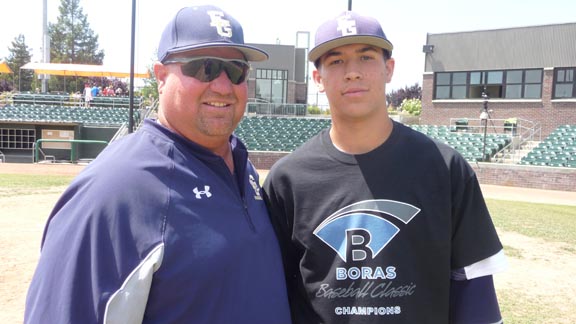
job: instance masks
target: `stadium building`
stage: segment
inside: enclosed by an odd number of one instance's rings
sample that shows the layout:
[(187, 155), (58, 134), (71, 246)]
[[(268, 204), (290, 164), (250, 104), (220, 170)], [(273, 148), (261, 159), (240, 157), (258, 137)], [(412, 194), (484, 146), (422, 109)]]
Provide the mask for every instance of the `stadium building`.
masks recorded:
[[(429, 35), (423, 49), (425, 56), (422, 90), (422, 113), (419, 121), (410, 126), (457, 149), (471, 164), (482, 183), (537, 188), (576, 191), (576, 54), (576, 23)], [(154, 114), (158, 102), (136, 98), (131, 108), (127, 97), (97, 97), (90, 108), (82, 107), (74, 95), (63, 93), (14, 93), (0, 97), (0, 162), (89, 162), (110, 142), (126, 134), (129, 116), (133, 115), (133, 125), (137, 128), (143, 119)], [(264, 62), (253, 62), (248, 84), (249, 100), (245, 116), (235, 132), (250, 149), (250, 157), (258, 169), (266, 169), (331, 123), (327, 115), (308, 115), (309, 99), (307, 49), (289, 45), (251, 44), (268, 52), (271, 58)]]
[(465, 32), (434, 34), (428, 34), (426, 45), (422, 46), (425, 54), (425, 72), (423, 78), (423, 106), (421, 123), (435, 125), (454, 124), (461, 119), (478, 120), (485, 100), (487, 101), (490, 118), (489, 125), (503, 129), (505, 121), (516, 120), (516, 126), (525, 129), (534, 127), (536, 132), (545, 138), (559, 126), (566, 124), (576, 124), (576, 23)]

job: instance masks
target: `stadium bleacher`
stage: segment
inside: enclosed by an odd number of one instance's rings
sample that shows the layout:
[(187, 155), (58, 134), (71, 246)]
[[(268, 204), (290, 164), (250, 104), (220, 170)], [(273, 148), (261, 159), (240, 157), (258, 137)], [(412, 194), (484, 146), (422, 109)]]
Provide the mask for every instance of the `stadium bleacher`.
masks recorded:
[(8, 105), (0, 108), (0, 121), (13, 122), (29, 122), (52, 123), (77, 123), (103, 125), (115, 126), (120, 125), (128, 120), (129, 108), (86, 108), (52, 105), (42, 105), (20, 104), (18, 105)]
[(459, 132), (455, 129), (448, 126), (438, 125), (409, 125), (414, 129), (445, 143), (456, 149), (467, 161), (472, 162), (491, 161), (494, 156), (511, 142), (511, 135), (507, 134), (486, 134), (486, 145), (484, 148), (484, 135), (480, 133)]
[(306, 118), (267, 116), (261, 117), (245, 117), (238, 126), (235, 133), (245, 143), (249, 150), (256, 151), (271, 151), (290, 152), (323, 129), (328, 127), (331, 123), (330, 118)]
[(552, 132), (526, 155), (521, 159), (520, 164), (527, 165), (533, 165), (559, 167), (567, 167), (576, 168), (576, 125), (563, 125), (558, 127)]
[[(43, 123), (80, 123), (90, 125), (120, 126), (129, 119), (129, 97), (98, 97), (90, 108), (81, 107), (67, 94), (39, 94), (21, 93), (14, 95), (12, 103), (0, 107), (0, 121), (6, 122)], [(245, 116), (234, 133), (245, 142), (250, 151), (268, 151), (291, 152), (321, 130), (330, 126), (331, 122), (330, 118), (290, 117), (265, 115), (267, 116)], [(485, 143), (483, 134), (441, 125), (409, 125), (414, 129), (451, 146), (457, 150), (470, 162), (493, 161), (495, 155), (511, 143), (513, 133), (495, 134), (486, 134)], [(557, 128), (520, 160), (519, 164), (528, 165), (576, 168), (576, 125), (564, 125)], [(135, 98), (135, 106), (141, 103), (140, 98)]]
[[(0, 107), (0, 121), (11, 122), (24, 122), (29, 123), (33, 122), (46, 123), (78, 123), (92, 125), (118, 126), (128, 121), (129, 117), (129, 97), (96, 97), (90, 108), (84, 107), (77, 97), (64, 93), (51, 94), (25, 93), (15, 93), (12, 97), (10, 102)], [(141, 98), (133, 98), (135, 107), (140, 106), (142, 102)], [(136, 110), (134, 114), (139, 114)], [(138, 119), (137, 115), (134, 119)]]

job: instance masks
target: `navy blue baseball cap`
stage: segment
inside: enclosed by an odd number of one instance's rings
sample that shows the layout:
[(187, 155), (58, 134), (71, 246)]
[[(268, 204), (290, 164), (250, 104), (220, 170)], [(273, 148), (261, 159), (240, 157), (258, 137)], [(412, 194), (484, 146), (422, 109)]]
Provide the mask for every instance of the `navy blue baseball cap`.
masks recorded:
[(163, 62), (167, 59), (169, 55), (197, 49), (216, 47), (221, 48), (221, 47), (234, 48), (242, 52), (247, 61), (263, 61), (268, 59), (268, 54), (260, 49), (250, 46), (244, 44), (243, 29), (238, 21), (218, 7), (211, 5), (205, 5), (203, 6), (193, 6), (180, 9), (175, 16), (168, 24), (164, 30), (161, 37), (158, 48), (158, 60)]
[(380, 24), (376, 19), (367, 16), (363, 16), (351, 11), (345, 11), (333, 19), (327, 21), (320, 25), (315, 34), (315, 46), (309, 53), (309, 61), (314, 62), (324, 54), (330, 50), (342, 46), (352, 44), (366, 44), (371, 45), (385, 49), (391, 54), (393, 49), (393, 45), (387, 38)]

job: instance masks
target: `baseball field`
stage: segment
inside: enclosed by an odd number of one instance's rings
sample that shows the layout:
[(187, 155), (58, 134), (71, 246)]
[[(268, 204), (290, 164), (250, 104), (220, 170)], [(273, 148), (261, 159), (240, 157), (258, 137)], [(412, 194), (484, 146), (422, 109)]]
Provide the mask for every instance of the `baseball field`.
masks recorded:
[[(487, 201), (509, 261), (509, 271), (494, 276), (505, 323), (537, 323), (572, 324), (576, 322), (576, 201), (562, 205), (497, 199), (489, 197)], [(69, 182), (84, 167), (76, 165), (0, 164), (0, 267), (0, 323), (22, 323), (26, 291), (32, 276), (39, 253), (40, 242), (45, 221), (52, 207)], [(526, 190), (520, 195), (527, 201), (540, 201), (541, 193), (531, 198)]]

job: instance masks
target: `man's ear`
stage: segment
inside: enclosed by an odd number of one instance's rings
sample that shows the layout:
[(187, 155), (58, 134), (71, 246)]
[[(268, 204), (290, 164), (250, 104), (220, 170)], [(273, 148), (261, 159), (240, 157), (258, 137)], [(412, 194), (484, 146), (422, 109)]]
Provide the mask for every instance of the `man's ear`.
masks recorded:
[(325, 91), (322, 78), (319, 71), (318, 70), (314, 70), (313, 73), (313, 79), (317, 86), (319, 92), (324, 93)]
[(392, 79), (394, 73), (395, 65), (395, 60), (392, 58), (388, 58), (385, 63), (387, 71), (387, 76), (386, 83), (390, 83)]
[(164, 65), (159, 62), (155, 62), (153, 66), (153, 72), (154, 72), (157, 83), (158, 90), (159, 94), (162, 93), (162, 90), (166, 82), (166, 78), (168, 74), (166, 66)]

